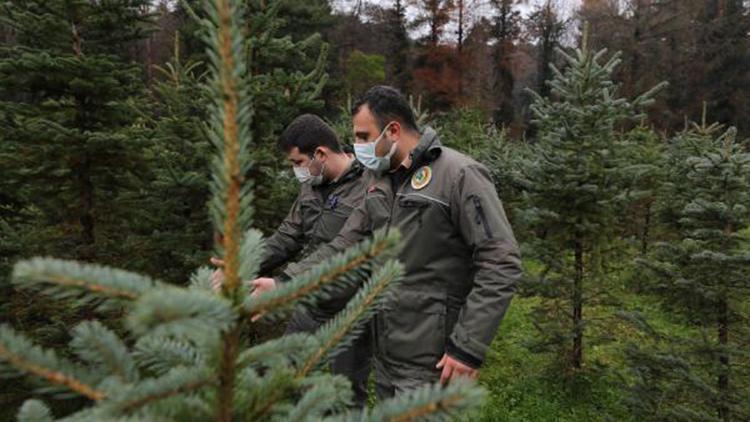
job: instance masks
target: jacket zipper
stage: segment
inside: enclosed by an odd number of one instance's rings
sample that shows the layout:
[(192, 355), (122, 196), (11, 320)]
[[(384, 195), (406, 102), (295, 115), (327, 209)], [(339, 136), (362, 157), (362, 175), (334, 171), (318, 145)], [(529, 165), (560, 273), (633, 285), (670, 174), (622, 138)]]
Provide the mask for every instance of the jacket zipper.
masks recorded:
[[(387, 335), (389, 330), (386, 318), (384, 318), (382, 312), (377, 312), (374, 318), (375, 322), (373, 325), (374, 333), (374, 341), (377, 342), (376, 346), (386, 359), (388, 359), (389, 355), (386, 349), (383, 345), (384, 339), (382, 341), (379, 337), (382, 335)], [(386, 233), (390, 232), (391, 220), (392, 222), (396, 202), (398, 197), (398, 193), (403, 187), (409, 179), (408, 176), (393, 192), (388, 221), (386, 225)], [(382, 322), (383, 333), (378, 332), (378, 321)]]
[(390, 229), (391, 223), (393, 217), (396, 201), (397, 203), (398, 194), (410, 179), (410, 177), (406, 177), (404, 181), (395, 189), (393, 190), (392, 201), (390, 207), (389, 218), (386, 227), (386, 233), (388, 233)]
[(472, 200), (473, 200), (476, 212), (476, 224), (482, 224), (485, 234), (488, 239), (492, 239), (492, 234), (489, 225), (487, 221), (480, 201), (477, 196), (472, 196)]

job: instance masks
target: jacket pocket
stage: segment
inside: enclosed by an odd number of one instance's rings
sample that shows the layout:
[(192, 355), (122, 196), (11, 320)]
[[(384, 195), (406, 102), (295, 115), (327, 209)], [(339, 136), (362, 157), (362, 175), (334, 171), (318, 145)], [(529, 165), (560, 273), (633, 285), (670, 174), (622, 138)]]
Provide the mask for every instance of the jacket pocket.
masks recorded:
[(407, 196), (406, 195), (398, 197), (398, 204), (401, 211), (400, 222), (405, 225), (416, 222), (418, 228), (422, 229), (423, 221), (423, 217), (425, 212), (430, 205), (428, 201), (424, 199), (412, 196)]
[(353, 208), (347, 204), (340, 203), (333, 209), (327, 207), (321, 210), (318, 220), (316, 223), (315, 235), (321, 243), (327, 243), (334, 239), (343, 227)]
[(493, 235), (482, 205), (481, 200), (478, 196), (472, 194), (471, 198), (474, 206), (475, 216), (475, 224), (481, 227), (487, 240), (493, 238)]
[(305, 243), (312, 241), (315, 233), (315, 228), (320, 217), (321, 213), (321, 206), (320, 202), (314, 199), (308, 199), (300, 202), (301, 223), (303, 232), (305, 236)]
[(392, 202), (383, 191), (378, 190), (368, 194), (365, 198), (365, 205), (371, 224), (370, 230), (374, 231), (386, 227), (390, 221), (391, 207)]
[(446, 303), (445, 294), (438, 292), (399, 291), (395, 293), (397, 297), (392, 306), (386, 308), (383, 320), (384, 324), (384, 332), (380, 333), (385, 354), (389, 359), (408, 366), (414, 366), (432, 369), (441, 357), (445, 350), (446, 316)]

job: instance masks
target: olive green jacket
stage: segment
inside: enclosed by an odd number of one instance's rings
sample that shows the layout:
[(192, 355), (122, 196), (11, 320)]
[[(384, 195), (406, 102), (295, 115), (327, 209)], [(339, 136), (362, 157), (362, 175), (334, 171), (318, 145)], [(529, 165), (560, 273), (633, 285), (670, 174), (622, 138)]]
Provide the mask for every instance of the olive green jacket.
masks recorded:
[[(260, 275), (268, 275), (297, 256), (304, 256), (315, 250), (319, 246), (334, 239), (352, 212), (363, 200), (369, 178), (363, 176), (363, 167), (355, 159), (350, 167), (337, 181), (316, 187), (306, 184), (302, 184), (298, 195), (287, 216), (273, 234), (266, 240), (263, 259), (260, 268)], [(315, 311), (316, 316), (325, 319), (342, 310), (348, 299), (333, 298), (317, 303)], [(326, 190), (328, 194), (324, 197)]]
[(411, 156), (412, 165), (400, 179), (393, 175), (374, 177), (362, 204), (353, 211), (346, 224), (333, 241), (322, 246), (302, 262), (289, 265), (286, 270), (287, 277), (297, 274), (311, 265), (354, 244), (378, 229), (396, 228), (401, 232), (403, 243), (400, 258), (406, 268), (403, 280), (392, 290), (384, 308), (375, 318), (376, 356), (397, 377), (434, 379), (439, 372), (434, 367), (445, 352), (473, 367), (480, 366), (510, 302), (522, 273), (519, 249), (487, 169), (466, 155), (441, 145), (434, 130), (426, 128)]

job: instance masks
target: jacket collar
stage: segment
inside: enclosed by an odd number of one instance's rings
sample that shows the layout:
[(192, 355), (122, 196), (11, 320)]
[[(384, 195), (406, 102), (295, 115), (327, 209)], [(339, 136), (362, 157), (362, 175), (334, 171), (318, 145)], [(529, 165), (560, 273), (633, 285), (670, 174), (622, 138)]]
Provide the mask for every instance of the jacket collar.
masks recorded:
[(341, 177), (335, 181), (330, 181), (319, 186), (313, 187), (314, 190), (317, 190), (325, 188), (332, 187), (344, 184), (350, 181), (359, 177), (363, 172), (364, 168), (361, 163), (360, 164), (356, 158), (352, 160), (351, 164)]
[(435, 130), (428, 126), (423, 129), (420, 139), (417, 145), (410, 154), (412, 163), (411, 168), (414, 169), (422, 166), (428, 164), (438, 158), (442, 151), (442, 145)]

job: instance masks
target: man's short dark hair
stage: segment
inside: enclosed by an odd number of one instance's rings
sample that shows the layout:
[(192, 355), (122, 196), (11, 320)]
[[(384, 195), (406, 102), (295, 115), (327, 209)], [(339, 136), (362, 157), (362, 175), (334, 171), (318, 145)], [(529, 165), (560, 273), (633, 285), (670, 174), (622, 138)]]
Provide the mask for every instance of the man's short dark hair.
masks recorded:
[(342, 152), (342, 147), (336, 134), (321, 118), (312, 114), (303, 114), (294, 119), (286, 128), (283, 132), (279, 140), (278, 145), (283, 151), (288, 152), (297, 147), (301, 154), (312, 155), (318, 147), (324, 146), (337, 153)]
[(418, 131), (417, 124), (412, 109), (405, 97), (395, 88), (389, 86), (379, 85), (371, 88), (356, 101), (352, 107), (352, 115), (356, 115), (363, 105), (367, 105), (377, 122), (381, 130), (390, 122), (395, 120), (408, 129)]

